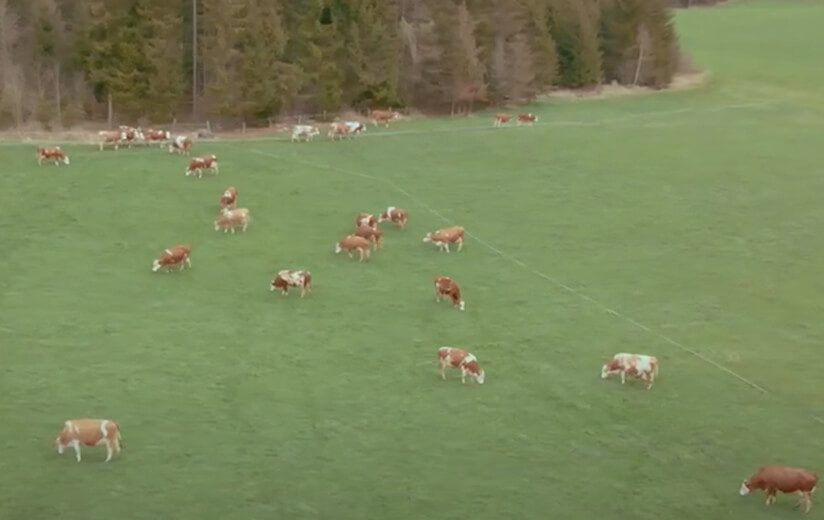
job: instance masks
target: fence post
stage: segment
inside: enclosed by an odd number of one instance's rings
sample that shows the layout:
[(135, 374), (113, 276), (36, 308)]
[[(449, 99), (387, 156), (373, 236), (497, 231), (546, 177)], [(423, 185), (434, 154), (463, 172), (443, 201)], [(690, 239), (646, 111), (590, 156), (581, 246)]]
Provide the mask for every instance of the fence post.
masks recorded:
[(246, 124), (245, 120), (243, 121), (242, 122), (242, 134), (245, 134), (246, 132)]
[(206, 126), (207, 130), (211, 133), (211, 129), (210, 122), (208, 119), (206, 122)]

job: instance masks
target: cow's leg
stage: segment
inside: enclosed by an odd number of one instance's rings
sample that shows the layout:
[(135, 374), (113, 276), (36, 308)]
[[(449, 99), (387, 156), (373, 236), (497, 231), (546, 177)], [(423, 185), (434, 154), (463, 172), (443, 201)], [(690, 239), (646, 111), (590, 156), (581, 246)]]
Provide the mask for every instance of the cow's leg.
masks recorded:
[(242, 231), (245, 232), (246, 232), (248, 225), (248, 220), (245, 220), (243, 224)]
[(113, 448), (110, 441), (107, 441), (106, 444), (107, 456), (105, 460), (105, 462), (110, 462), (111, 459), (113, 454)]
[(465, 384), (466, 372), (463, 368), (461, 372), (462, 375), (461, 380), (462, 384)]
[(185, 261), (188, 267), (191, 268), (192, 266), (192, 265), (191, 261), (189, 257), (186, 257)]
[(80, 442), (77, 440), (73, 440), (72, 443), (71, 443), (76, 453), (76, 458), (77, 462), (81, 462), (81, 453)]
[(626, 372), (622, 370), (621, 373), (621, 383), (624, 384), (625, 384), (626, 380)]
[(61, 444), (63, 443), (58, 442), (57, 446), (57, 450), (58, 454), (62, 455), (64, 453), (65, 445)]
[(449, 244), (445, 242), (442, 244), (441, 250), (444, 251), (444, 249), (447, 253), (451, 253), (450, 252)]
[(185, 264), (184, 262), (180, 262), (180, 266), (179, 266), (178, 270), (181, 271), (185, 269)]
[(458, 246), (457, 251), (461, 252), (463, 243), (463, 238), (459, 238), (457, 241)]
[(766, 490), (767, 498), (765, 504), (769, 506), (769, 505), (773, 504), (776, 500), (776, 491), (773, 489), (768, 489)]
[(359, 258), (359, 262), (363, 262), (364, 258), (364, 249), (362, 248), (358, 248)]

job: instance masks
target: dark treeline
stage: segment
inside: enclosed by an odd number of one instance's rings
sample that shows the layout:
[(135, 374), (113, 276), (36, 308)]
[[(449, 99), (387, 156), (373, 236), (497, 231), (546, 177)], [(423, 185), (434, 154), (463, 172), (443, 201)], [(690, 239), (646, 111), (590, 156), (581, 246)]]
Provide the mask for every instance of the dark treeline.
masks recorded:
[(50, 0), (0, 0), (0, 126), (19, 125), (33, 120), (55, 128), (92, 120), (105, 121), (111, 108), (118, 122), (166, 122), (174, 118), (222, 118), (256, 123), (286, 112), (315, 114), (348, 108), (405, 107), (429, 111), (463, 111), (482, 106), (523, 103), (555, 88), (585, 88), (608, 82), (666, 88), (675, 73), (679, 56), (669, 0)]

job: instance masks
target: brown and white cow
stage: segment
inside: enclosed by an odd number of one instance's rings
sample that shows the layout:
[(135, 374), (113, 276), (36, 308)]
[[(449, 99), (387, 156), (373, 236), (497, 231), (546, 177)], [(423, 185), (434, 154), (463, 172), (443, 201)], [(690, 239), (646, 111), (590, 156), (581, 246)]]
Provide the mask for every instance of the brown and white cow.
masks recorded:
[(343, 251), (347, 251), (349, 257), (353, 257), (353, 252), (357, 251), (359, 255), (359, 261), (362, 262), (366, 259), (370, 259), (370, 241), (365, 238), (352, 234), (346, 236), (335, 245), (335, 253), (337, 254)]
[(781, 465), (767, 465), (761, 467), (752, 475), (742, 483), (738, 494), (744, 496), (757, 489), (763, 490), (767, 495), (766, 506), (776, 502), (776, 492), (780, 491), (787, 494), (794, 493), (799, 495), (799, 501), (795, 507), (799, 507), (803, 503), (805, 507), (805, 512), (809, 512), (812, 506), (811, 495), (817, 487), (818, 476), (809, 470)]
[(251, 220), (250, 213), (247, 208), (240, 208), (236, 209), (224, 209), (217, 217), (214, 222), (214, 227), (215, 231), (224, 231), (224, 233), (231, 231), (232, 234), (235, 234), (235, 229), (240, 227), (244, 233), (246, 231)]
[(161, 147), (167, 142), (171, 140), (172, 136), (170, 131), (163, 130), (147, 129), (144, 135), (147, 141), (151, 143), (155, 143), (160, 144)]
[(77, 462), (81, 462), (81, 445), (94, 446), (105, 444), (107, 452), (105, 462), (109, 462), (114, 454), (119, 454), (121, 450), (121, 436), (118, 424), (114, 420), (100, 419), (74, 419), (66, 421), (55, 441), (58, 453), (62, 455), (66, 447), (74, 447)]
[(355, 223), (356, 227), (362, 226), (366, 226), (374, 228), (377, 228), (377, 221), (373, 215), (368, 213), (360, 213), (356, 216)]
[(427, 233), (423, 240), (424, 243), (433, 243), (442, 251), (450, 252), (449, 244), (457, 244), (457, 251), (461, 251), (463, 243), (465, 230), (462, 226), (451, 226), (451, 227), (440, 229), (433, 232)]
[(385, 221), (390, 221), (398, 225), (403, 230), (405, 229), (408, 219), (408, 215), (406, 210), (392, 206), (388, 206), (387, 209), (381, 212), (378, 217), (378, 223), (381, 223)]
[(301, 289), (301, 298), (311, 291), (311, 275), (309, 271), (301, 270), (281, 270), (275, 276), (270, 285), (270, 291), (281, 290), (283, 296), (288, 294), (288, 287), (296, 287)]
[(226, 189), (219, 200), (221, 210), (234, 208), (236, 204), (237, 194), (237, 189), (233, 186)]
[(434, 279), (435, 295), (436, 302), (440, 302), (443, 297), (448, 297), (459, 310), (464, 311), (465, 309), (465, 301), (462, 299), (460, 287), (455, 281), (448, 277), (440, 276), (436, 276)]
[(98, 133), (99, 141), (99, 148), (101, 152), (105, 145), (113, 145), (114, 150), (118, 150), (119, 147), (122, 142), (125, 141), (125, 135), (120, 131), (115, 131), (113, 130), (109, 131), (103, 130)]
[(188, 176), (196, 174), (198, 178), (202, 178), (203, 171), (208, 170), (212, 171), (217, 175), (219, 172), (217, 157), (213, 154), (208, 155), (203, 155), (192, 158), (184, 174)]
[(37, 147), (36, 154), (38, 164), (41, 165), (44, 160), (49, 161), (53, 161), (56, 166), (62, 163), (66, 165), (70, 164), (69, 158), (59, 146), (53, 147)]
[(511, 120), (511, 115), (506, 113), (500, 113), (496, 114), (495, 113), (493, 126), (498, 127), (502, 126), (507, 123)]
[(480, 366), (476, 357), (465, 350), (457, 348), (444, 346), (439, 348), (438, 353), (438, 365), (440, 369), (442, 378), (446, 381), (446, 376), (445, 372), (447, 368), (460, 368), (461, 372), (461, 382), (465, 384), (467, 374), (479, 384), (484, 384), (485, 376), (485, 372)]
[(125, 125), (120, 125), (119, 129), (121, 133), (121, 141), (126, 144), (130, 149), (133, 144), (141, 144), (145, 141), (145, 137), (141, 129)]
[(651, 388), (658, 373), (658, 361), (656, 357), (647, 355), (624, 353), (620, 353), (615, 355), (602, 366), (601, 378), (605, 379), (609, 376), (615, 374), (620, 374), (622, 384), (625, 384), (627, 375), (644, 380), (647, 384), (647, 389)]
[(389, 110), (372, 110), (370, 113), (370, 117), (377, 128), (379, 123), (386, 125), (384, 126), (389, 128), (389, 121), (396, 120), (400, 119), (400, 114), (396, 112)]
[(349, 137), (349, 130), (347, 126), (342, 122), (336, 122), (331, 122), (330, 128), (327, 136), (333, 140), (341, 139)]
[(192, 141), (188, 136), (182, 135), (176, 135), (168, 147), (170, 153), (176, 153), (187, 156), (190, 154), (190, 150), (192, 146)]
[(153, 261), (152, 271), (157, 272), (165, 267), (167, 274), (174, 265), (180, 265), (179, 270), (183, 270), (187, 265), (190, 269), (192, 265), (190, 258), (191, 246), (183, 244), (166, 249)]
[(365, 238), (370, 241), (373, 245), (375, 250), (383, 247), (382, 232), (379, 228), (362, 225), (356, 228), (354, 235)]
[(528, 124), (530, 125), (534, 123), (538, 122), (538, 118), (535, 114), (531, 113), (523, 113), (518, 115), (517, 120), (518, 125), (524, 124)]

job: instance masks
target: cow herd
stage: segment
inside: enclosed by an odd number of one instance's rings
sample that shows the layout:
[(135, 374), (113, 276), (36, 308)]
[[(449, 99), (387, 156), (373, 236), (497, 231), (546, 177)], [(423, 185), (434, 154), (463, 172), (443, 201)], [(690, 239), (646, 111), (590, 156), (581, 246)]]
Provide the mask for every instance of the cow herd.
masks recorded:
[[(740, 485), (741, 496), (758, 489), (765, 491), (767, 506), (775, 502), (777, 491), (798, 494), (799, 501), (796, 507), (803, 505), (806, 513), (812, 508), (811, 495), (817, 484), (817, 475), (805, 469), (774, 465), (761, 467)], [(354, 221), (354, 230), (335, 243), (334, 253), (346, 252), (350, 258), (357, 256), (359, 263), (368, 260), (373, 252), (383, 247), (383, 232), (378, 224), (388, 222), (405, 231), (409, 216), (405, 209), (389, 206), (377, 214), (358, 213)], [(106, 445), (108, 462), (121, 448), (119, 427), (114, 421), (102, 419), (73, 419), (66, 422), (56, 440), (59, 454), (69, 447), (74, 447), (77, 461), (81, 461), (80, 446)], [(168, 146), (169, 152), (189, 156), (192, 145), (191, 138), (182, 135), (174, 136), (168, 131), (154, 130), (144, 131), (122, 125), (118, 130), (99, 132), (99, 146), (110, 145), (116, 148), (141, 143)], [(617, 374), (624, 385), (628, 376), (639, 379), (650, 389), (658, 373), (659, 363), (655, 356), (619, 352), (602, 366), (601, 379)], [(484, 384), (485, 373), (475, 355), (465, 350), (452, 347), (440, 347), (437, 352), (437, 364), (442, 378), (446, 380), (446, 368), (460, 369), (462, 384), (469, 380)], [(247, 208), (237, 208), (238, 190), (233, 186), (226, 189), (219, 199), (219, 213), (214, 222), (214, 230), (235, 233), (236, 228), (246, 232), (252, 216)], [(290, 288), (299, 289), (302, 298), (312, 291), (312, 276), (309, 271), (284, 269), (277, 272), (270, 283), (270, 291), (279, 291), (285, 296)], [(163, 250), (152, 263), (152, 271), (191, 268), (191, 245), (179, 244)], [(459, 253), (463, 248), (466, 230), (461, 226), (451, 226), (425, 234), (422, 242), (434, 244), (439, 251), (450, 253), (452, 247)], [(465, 311), (465, 303), (458, 283), (449, 277), (436, 276), (434, 280), (435, 301), (447, 297), (456, 309)], [(217, 156), (209, 154), (192, 158), (185, 172), (186, 176), (202, 177), (204, 172), (219, 173)], [(331, 122), (327, 136), (333, 140), (349, 138), (366, 131), (365, 125), (359, 121)], [(39, 165), (46, 161), (69, 166), (70, 160), (61, 147), (37, 147), (36, 157)], [(314, 125), (295, 125), (292, 130), (292, 142), (310, 141), (321, 131)], [(369, 113), (373, 123), (388, 126), (390, 121), (401, 118), (396, 112), (375, 110)], [(533, 113), (517, 114), (516, 124), (532, 124), (539, 120)], [(512, 121), (511, 114), (499, 113), (494, 116), (493, 126), (500, 127)]]

